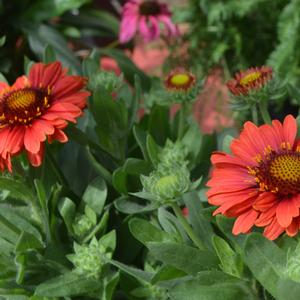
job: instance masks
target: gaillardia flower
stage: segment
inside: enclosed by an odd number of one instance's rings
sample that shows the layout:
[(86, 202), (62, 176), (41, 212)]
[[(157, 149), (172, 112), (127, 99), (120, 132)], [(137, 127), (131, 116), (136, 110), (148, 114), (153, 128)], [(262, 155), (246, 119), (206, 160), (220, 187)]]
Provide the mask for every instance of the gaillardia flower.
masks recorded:
[(196, 84), (196, 80), (195, 76), (191, 73), (182, 68), (178, 68), (170, 72), (167, 76), (164, 82), (166, 89), (177, 92), (187, 92), (191, 90), (195, 85)]
[(244, 96), (263, 87), (266, 83), (272, 79), (272, 68), (265, 66), (259, 67), (251, 68), (245, 71), (241, 71), (235, 74), (235, 78), (228, 81), (226, 84), (231, 93), (236, 96)]
[[(90, 95), (88, 91), (83, 90), (86, 80), (79, 76), (71, 76), (66, 74), (68, 70), (62, 69), (60, 62), (55, 62), (50, 64), (36, 63), (32, 66), (28, 76), (20, 76), (12, 86), (2, 82), (0, 84), (0, 167), (2, 170), (2, 160), (9, 160), (10, 155), (15, 155), (25, 149), (30, 163), (34, 166), (38, 166), (42, 163), (44, 148), (44, 143), (47, 138), (50, 144), (54, 139), (65, 143), (68, 139), (63, 130), (67, 125), (67, 121), (76, 123), (76, 118), (82, 114), (82, 110), (86, 105), (87, 97)], [(10, 161), (7, 165), (8, 169), (11, 170)]]
[(162, 4), (157, 0), (129, 0), (123, 7), (122, 14), (122, 18), (121, 22), (120, 29), (119, 39), (121, 43), (126, 43), (134, 37), (136, 33), (139, 33), (144, 40), (148, 42), (156, 39), (160, 37), (160, 23), (162, 23), (166, 30), (166, 37), (175, 36), (179, 33), (177, 26), (171, 21), (171, 13), (166, 4)]
[(233, 229), (233, 234), (246, 233), (255, 225), (259, 227), (265, 227), (264, 236), (271, 240), (276, 239), (281, 233), (285, 232), (290, 236), (296, 235), (299, 230), (300, 222), (300, 141), (297, 137), (297, 124), (294, 116), (288, 115), (282, 123), (277, 120), (272, 121), (272, 125), (267, 124), (257, 127), (251, 122), (246, 122), (243, 130), (238, 139), (233, 140), (231, 147), (232, 155), (218, 151), (212, 155), (211, 160), (214, 166), (212, 177), (207, 184), (210, 188), (207, 194), (209, 203), (219, 206), (213, 215), (220, 213), (228, 217), (237, 217)]

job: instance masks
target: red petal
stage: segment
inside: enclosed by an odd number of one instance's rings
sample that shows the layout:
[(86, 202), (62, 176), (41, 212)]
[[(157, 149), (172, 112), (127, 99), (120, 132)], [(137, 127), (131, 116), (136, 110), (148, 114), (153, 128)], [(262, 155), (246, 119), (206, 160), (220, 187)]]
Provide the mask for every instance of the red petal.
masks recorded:
[(278, 222), (281, 226), (286, 228), (287, 227), (291, 224), (293, 217), (295, 217), (299, 216), (299, 209), (295, 202), (293, 198), (289, 199), (285, 199), (280, 201), (277, 207), (276, 211), (276, 215)]
[(258, 212), (252, 209), (239, 216), (236, 220), (233, 227), (232, 232), (235, 236), (236, 235), (240, 233), (247, 233), (252, 227), (253, 226), (258, 215)]
[(27, 127), (25, 130), (24, 141), (25, 149), (34, 154), (38, 153), (40, 149), (40, 141), (33, 127)]
[(266, 227), (263, 234), (264, 234), (264, 236), (270, 240), (275, 240), (280, 234), (284, 232), (284, 228), (279, 225), (281, 224), (278, 223), (276, 218), (274, 218), (271, 224)]

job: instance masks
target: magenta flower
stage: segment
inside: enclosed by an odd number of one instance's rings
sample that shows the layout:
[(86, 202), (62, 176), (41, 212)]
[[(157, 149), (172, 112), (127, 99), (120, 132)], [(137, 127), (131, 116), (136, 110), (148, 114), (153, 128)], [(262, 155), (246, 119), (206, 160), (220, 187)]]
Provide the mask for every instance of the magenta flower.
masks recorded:
[(120, 28), (120, 32), (119, 37), (120, 43), (125, 43), (132, 39), (136, 33), (139, 33), (143, 39), (147, 42), (154, 40), (160, 37), (160, 22), (164, 25), (166, 37), (175, 36), (179, 33), (177, 26), (171, 21), (171, 13), (166, 4), (162, 4), (157, 0), (129, 0), (123, 7), (122, 14), (122, 18)]

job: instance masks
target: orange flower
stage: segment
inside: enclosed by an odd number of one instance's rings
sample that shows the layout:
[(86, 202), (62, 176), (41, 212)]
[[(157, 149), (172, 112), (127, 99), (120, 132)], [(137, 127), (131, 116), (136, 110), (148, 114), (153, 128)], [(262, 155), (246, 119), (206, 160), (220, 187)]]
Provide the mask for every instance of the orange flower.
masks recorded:
[(91, 94), (83, 89), (87, 80), (79, 76), (70, 76), (66, 74), (68, 70), (64, 69), (58, 61), (50, 64), (37, 63), (32, 66), (28, 77), (24, 76), (19, 77), (11, 87), (5, 83), (0, 83), (0, 168), (2, 171), (6, 166), (11, 172), (10, 160), (10, 156), (18, 154), (25, 149), (30, 163), (34, 166), (39, 166), (42, 162), (44, 150), (44, 143), (47, 137), (49, 144), (54, 140), (61, 142), (67, 142), (68, 139), (63, 130), (67, 125), (67, 121), (76, 123), (76, 118), (82, 115), (82, 110), (86, 105), (87, 97)]
[(231, 145), (232, 155), (221, 152), (217, 152), (212, 155), (211, 160), (214, 166), (212, 177), (208, 183), (210, 189), (207, 194), (209, 203), (220, 207), (214, 212), (214, 216), (220, 213), (229, 217), (237, 217), (233, 229), (233, 234), (248, 233), (253, 226), (264, 227), (264, 236), (271, 240), (276, 239), (281, 233), (285, 232), (291, 237), (298, 233), (300, 225), (300, 140), (296, 138), (297, 132), (297, 124), (294, 117), (288, 115), (282, 123), (277, 120), (273, 121), (271, 126), (267, 124), (257, 127), (251, 122), (246, 122), (239, 138), (234, 140)]
[(236, 96), (247, 95), (253, 90), (257, 90), (263, 87), (272, 77), (272, 68), (265, 66), (259, 67), (251, 68), (245, 71), (241, 71), (235, 74), (235, 78), (227, 82), (226, 84), (231, 93)]

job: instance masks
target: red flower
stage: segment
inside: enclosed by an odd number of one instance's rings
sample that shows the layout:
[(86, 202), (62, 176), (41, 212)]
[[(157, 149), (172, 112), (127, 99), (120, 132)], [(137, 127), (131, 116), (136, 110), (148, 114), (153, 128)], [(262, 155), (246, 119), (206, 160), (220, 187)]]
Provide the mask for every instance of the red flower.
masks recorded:
[(16, 155), (25, 149), (30, 163), (34, 166), (38, 166), (42, 163), (44, 148), (44, 143), (47, 137), (49, 144), (54, 140), (66, 143), (68, 139), (63, 130), (67, 125), (67, 121), (76, 123), (76, 118), (82, 115), (82, 110), (86, 105), (87, 98), (90, 93), (83, 90), (86, 80), (79, 76), (71, 76), (66, 74), (68, 70), (62, 69), (60, 62), (55, 62), (47, 65), (41, 63), (37, 63), (32, 66), (28, 77), (24, 76), (18, 78), (12, 87), (4, 83), (0, 83), (0, 170), (4, 169), (4, 164), (11, 172), (10, 161), (10, 155)]
[(259, 227), (265, 227), (264, 236), (271, 240), (276, 239), (281, 233), (285, 232), (290, 236), (297, 235), (300, 225), (300, 140), (296, 140), (297, 130), (297, 124), (295, 119), (290, 115), (285, 118), (283, 124), (276, 120), (270, 125), (264, 125), (257, 127), (251, 122), (246, 122), (239, 138), (234, 140), (231, 145), (232, 155), (221, 152), (217, 152), (212, 155), (211, 160), (214, 166), (212, 177), (208, 183), (210, 189), (207, 194), (209, 203), (220, 207), (213, 213), (237, 218), (233, 228), (233, 234), (246, 233), (255, 225)]
[(164, 82), (166, 88), (169, 90), (180, 92), (186, 92), (190, 90), (194, 87), (196, 83), (196, 79), (194, 75), (191, 73), (182, 68), (177, 68), (169, 73), (166, 78)]
[(272, 68), (265, 66), (260, 67), (251, 68), (245, 71), (241, 71), (235, 74), (235, 78), (227, 82), (226, 84), (231, 93), (236, 96), (247, 95), (253, 90), (257, 90), (264, 86), (272, 77)]

